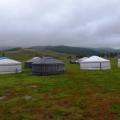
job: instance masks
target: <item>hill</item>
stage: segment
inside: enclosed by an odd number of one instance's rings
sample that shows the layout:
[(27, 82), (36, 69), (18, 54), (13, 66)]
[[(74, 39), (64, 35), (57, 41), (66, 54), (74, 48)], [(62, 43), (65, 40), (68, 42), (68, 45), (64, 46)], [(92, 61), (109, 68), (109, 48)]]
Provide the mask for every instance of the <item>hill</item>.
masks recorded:
[(20, 58), (19, 56), (24, 54), (25, 56), (25, 58), (27, 58), (35, 56), (51, 56), (55, 57), (64, 56), (70, 56), (75, 55), (80, 57), (87, 56), (95, 55), (104, 56), (108, 56), (112, 57), (116, 56), (120, 56), (120, 49), (106, 48), (87, 48), (79, 47), (63, 46), (35, 46), (27, 48), (18, 47), (14, 47), (12, 48), (8, 47), (7, 49), (7, 47), (3, 49), (4, 48), (0, 48), (1, 52), (0, 53), (3, 57), (4, 53), (9, 57), (9, 55), (13, 56), (13, 59), (15, 55), (18, 55), (18, 58)]
[(1, 55), (5, 55), (4, 56), (12, 58), (17, 60), (24, 61), (33, 57), (38, 56), (40, 57), (45, 56), (52, 56), (58, 58), (62, 58), (67, 56), (68, 55), (64, 53), (60, 53), (53, 51), (45, 49), (38, 49), (40, 50), (36, 49), (32, 49), (28, 48), (30, 49), (24, 48), (12, 48), (12, 49), (1, 52)]
[(120, 54), (120, 50), (119, 49), (107, 48), (91, 48), (77, 47), (63, 46), (35, 46), (33, 47), (29, 47), (32, 49), (42, 50), (40, 49), (54, 51), (60, 53), (74, 54), (75, 55), (83, 56), (98, 55), (102, 56), (107, 55), (116, 55)]

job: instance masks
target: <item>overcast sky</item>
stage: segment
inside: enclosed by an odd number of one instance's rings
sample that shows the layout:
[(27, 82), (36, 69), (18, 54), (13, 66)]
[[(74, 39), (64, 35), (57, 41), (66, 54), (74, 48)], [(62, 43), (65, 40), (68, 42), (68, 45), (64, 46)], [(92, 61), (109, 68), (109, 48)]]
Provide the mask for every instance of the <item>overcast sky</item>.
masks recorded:
[(0, 46), (11, 46), (15, 45), (20, 46), (46, 45), (64, 45), (88, 47), (109, 47), (120, 48), (120, 0), (0, 0)]

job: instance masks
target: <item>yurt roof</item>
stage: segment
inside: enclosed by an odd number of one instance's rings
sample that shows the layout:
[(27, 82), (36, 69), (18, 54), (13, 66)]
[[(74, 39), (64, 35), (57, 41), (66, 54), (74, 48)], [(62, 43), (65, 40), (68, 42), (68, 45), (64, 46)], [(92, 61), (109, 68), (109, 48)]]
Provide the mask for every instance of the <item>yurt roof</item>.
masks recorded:
[(0, 65), (4, 65), (13, 64), (21, 64), (21, 62), (18, 62), (18, 61), (7, 58), (2, 59), (4, 58), (0, 58)]
[(88, 58), (80, 62), (108, 62), (109, 60), (102, 58), (98, 56), (92, 56)]
[(27, 61), (25, 62), (37, 62), (35, 61), (42, 59), (39, 57), (32, 57), (34, 58), (30, 59)]
[(85, 57), (78, 59), (78, 61), (82, 61), (88, 58), (89, 57)]
[(49, 59), (45, 58), (41, 58), (39, 61), (35, 62), (32, 63), (35, 64), (63, 64), (65, 63), (60, 60), (54, 59), (53, 58)]

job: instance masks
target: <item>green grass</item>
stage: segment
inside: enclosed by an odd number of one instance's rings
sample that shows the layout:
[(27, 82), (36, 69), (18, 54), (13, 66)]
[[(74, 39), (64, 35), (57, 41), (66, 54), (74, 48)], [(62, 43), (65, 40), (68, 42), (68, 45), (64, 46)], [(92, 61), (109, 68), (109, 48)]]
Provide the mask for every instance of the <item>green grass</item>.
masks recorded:
[[(117, 66), (117, 62), (116, 59), (112, 59), (112, 69), (105, 71), (84, 71), (80, 70), (79, 65), (74, 65), (68, 63), (64, 56), (60, 57), (65, 60), (65, 73), (61, 75), (43, 76), (33, 76), (30, 69), (24, 69), (22, 73), (16, 74), (0, 75), (0, 96), (6, 95), (8, 99), (0, 100), (0, 120), (116, 120), (120, 120), (120, 70)], [(27, 53), (20, 52), (20, 57), (13, 53), (7, 53), (11, 58), (15, 58), (23, 61), (28, 58), (32, 56), (32, 54), (27, 55)], [(30, 96), (33, 98), (29, 100), (25, 99), (25, 96)]]

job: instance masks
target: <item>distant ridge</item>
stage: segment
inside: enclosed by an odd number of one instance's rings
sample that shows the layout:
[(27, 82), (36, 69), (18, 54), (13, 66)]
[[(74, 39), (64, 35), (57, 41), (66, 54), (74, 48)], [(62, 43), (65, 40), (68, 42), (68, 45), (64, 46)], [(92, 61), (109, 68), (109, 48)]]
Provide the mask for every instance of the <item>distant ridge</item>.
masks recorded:
[[(26, 49), (30, 49), (37, 50), (39, 51), (39, 50), (43, 51), (43, 52), (47, 50), (53, 52), (66, 54), (73, 55), (82, 56), (80, 57), (85, 56), (97, 55), (102, 56), (119, 56), (120, 58), (120, 49), (106, 48), (94, 48), (76, 47), (66, 46), (62, 45), (64, 46), (33, 46)], [(22, 47), (16, 47), (2, 46), (1, 48), (0, 46), (0, 51), (16, 51), (24, 48)]]
[(61, 53), (74, 54), (74, 55), (87, 56), (94, 55), (98, 55), (102, 56), (110, 54), (112, 55), (116, 55), (120, 54), (120, 49), (106, 48), (92, 48), (78, 47), (64, 46), (34, 46), (29, 48), (36, 49), (44, 49), (53, 51)]
[(0, 46), (0, 50), (8, 50), (16, 47), (4, 46)]

